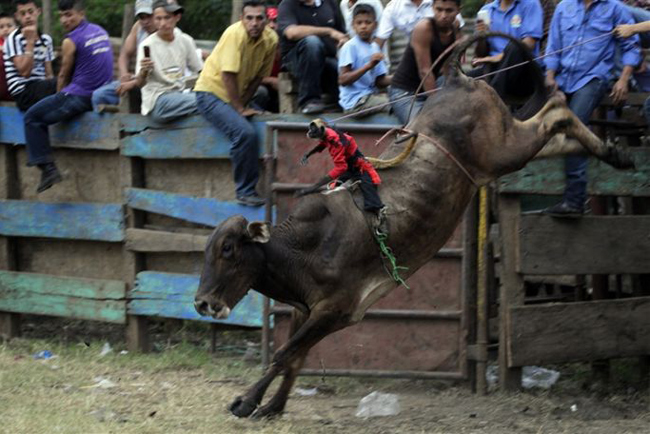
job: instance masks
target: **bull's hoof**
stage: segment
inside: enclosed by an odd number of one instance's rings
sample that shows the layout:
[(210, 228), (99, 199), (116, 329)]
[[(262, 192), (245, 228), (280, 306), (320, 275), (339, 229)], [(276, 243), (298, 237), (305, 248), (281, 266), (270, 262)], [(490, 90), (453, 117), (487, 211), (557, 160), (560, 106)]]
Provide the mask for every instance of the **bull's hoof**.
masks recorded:
[(254, 412), (257, 407), (257, 404), (246, 400), (241, 397), (237, 397), (230, 405), (227, 409), (234, 415), (241, 418), (250, 416)]
[(277, 408), (276, 406), (268, 405), (260, 407), (252, 413), (251, 419), (258, 420), (267, 419), (265, 420), (276, 418), (281, 416), (283, 412), (283, 408)]
[(632, 158), (632, 156), (628, 149), (620, 146), (615, 145), (610, 147), (608, 151), (608, 155), (605, 161), (612, 166), (618, 169), (635, 169), (635, 164)]

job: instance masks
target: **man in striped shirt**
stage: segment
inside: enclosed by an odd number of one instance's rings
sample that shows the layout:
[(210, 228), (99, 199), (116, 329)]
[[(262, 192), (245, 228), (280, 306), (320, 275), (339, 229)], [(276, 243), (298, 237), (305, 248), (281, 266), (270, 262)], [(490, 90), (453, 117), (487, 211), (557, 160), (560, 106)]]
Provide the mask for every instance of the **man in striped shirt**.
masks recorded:
[(56, 93), (56, 81), (53, 77), (52, 62), (54, 55), (52, 38), (48, 35), (38, 32), (38, 18), (41, 12), (35, 0), (15, 0), (16, 9), (15, 16), (20, 26), (9, 35), (5, 42), (5, 47), (3, 58), (8, 89), (20, 110), (25, 111), (43, 98)]

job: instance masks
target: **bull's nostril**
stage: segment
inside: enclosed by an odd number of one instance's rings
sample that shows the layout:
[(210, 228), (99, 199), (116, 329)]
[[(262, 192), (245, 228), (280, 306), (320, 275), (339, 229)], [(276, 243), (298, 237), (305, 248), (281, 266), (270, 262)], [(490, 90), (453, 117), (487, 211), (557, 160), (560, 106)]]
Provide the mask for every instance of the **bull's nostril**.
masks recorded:
[(208, 304), (206, 301), (202, 300), (198, 300), (194, 303), (196, 311), (200, 314), (203, 315), (207, 314)]

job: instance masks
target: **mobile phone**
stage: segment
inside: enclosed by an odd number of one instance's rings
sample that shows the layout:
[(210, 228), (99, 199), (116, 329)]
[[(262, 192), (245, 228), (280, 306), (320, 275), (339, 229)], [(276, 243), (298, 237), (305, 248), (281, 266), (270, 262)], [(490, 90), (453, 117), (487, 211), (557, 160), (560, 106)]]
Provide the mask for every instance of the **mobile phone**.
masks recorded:
[(149, 46), (145, 46), (143, 47), (144, 51), (144, 56), (145, 58), (149, 58), (150, 56), (150, 48)]
[(488, 28), (490, 25), (490, 15), (488, 10), (480, 10), (477, 14), (477, 20), (482, 21)]

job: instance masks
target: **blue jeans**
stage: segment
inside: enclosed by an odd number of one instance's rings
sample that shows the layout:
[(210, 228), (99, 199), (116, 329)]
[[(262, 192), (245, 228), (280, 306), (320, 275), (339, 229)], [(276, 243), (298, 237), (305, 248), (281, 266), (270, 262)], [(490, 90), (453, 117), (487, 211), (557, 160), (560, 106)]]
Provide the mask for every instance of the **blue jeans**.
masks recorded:
[(93, 109), (97, 110), (97, 105), (119, 105), (120, 101), (120, 98), (116, 91), (117, 87), (120, 85), (120, 81), (116, 80), (109, 83), (105, 85), (100, 87), (94, 91), (91, 98), (92, 100), (92, 105)]
[(170, 92), (160, 95), (157, 99), (153, 109), (149, 114), (155, 121), (163, 123), (166, 122), (170, 122), (181, 117), (198, 113), (196, 94), (193, 92)]
[(196, 92), (196, 97), (198, 110), (205, 118), (209, 122), (228, 137), (231, 141), (230, 153), (233, 166), (233, 172), (237, 197), (244, 197), (257, 194), (255, 188), (259, 178), (259, 166), (258, 139), (252, 123), (238, 113), (230, 104), (226, 103), (210, 92)]
[(388, 94), (392, 110), (395, 115), (403, 125), (407, 124), (417, 116), (421, 110), (427, 97), (426, 95), (416, 97), (409, 117), (409, 111), (413, 98), (408, 98), (409, 96), (413, 97), (415, 93), (403, 89), (392, 86), (388, 86)]
[(60, 122), (68, 120), (82, 113), (92, 109), (91, 98), (59, 92), (41, 100), (30, 108), (24, 115), (24, 126), (28, 159), (27, 165), (30, 166), (53, 162), (52, 151), (49, 137), (48, 126)]
[[(566, 186), (564, 193), (564, 201), (574, 207), (581, 208), (585, 205), (586, 197), (587, 175), (587, 169), (588, 157), (576, 155), (566, 156), (565, 163)], [(604, 80), (594, 79), (587, 84), (572, 94), (567, 94), (567, 98), (569, 107), (576, 116), (586, 125), (588, 125), (590, 117), (602, 99), (606, 92), (608, 83)]]
[(312, 100), (321, 99), (322, 93), (327, 93), (333, 96), (338, 102), (338, 63), (336, 58), (332, 57), (327, 57), (325, 53), (325, 45), (319, 37), (311, 35), (302, 39), (287, 53), (285, 61), (290, 72), (299, 84), (298, 103), (301, 107)]
[[(411, 104), (413, 98), (407, 98), (408, 96), (412, 96), (416, 93), (392, 86), (388, 86), (388, 96), (391, 103), (391, 107), (393, 112), (400, 122), (405, 125), (414, 119), (420, 112), (428, 96), (429, 95), (421, 95), (416, 98), (409, 118), (408, 114)], [(436, 79), (436, 89), (444, 86), (446, 76), (442, 75)], [(425, 91), (422, 88), (420, 92)]]

